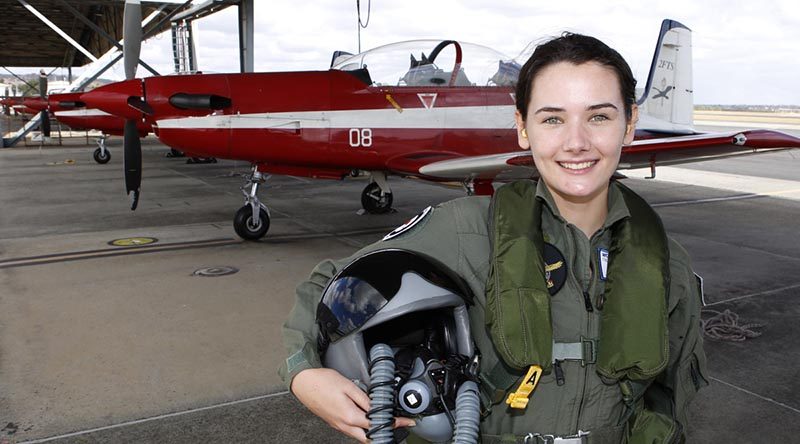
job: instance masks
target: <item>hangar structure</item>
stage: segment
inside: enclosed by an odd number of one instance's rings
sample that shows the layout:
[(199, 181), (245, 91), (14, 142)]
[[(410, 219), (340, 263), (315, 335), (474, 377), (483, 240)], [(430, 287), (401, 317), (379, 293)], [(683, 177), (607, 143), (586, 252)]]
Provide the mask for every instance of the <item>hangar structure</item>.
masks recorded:
[[(81, 91), (122, 58), (122, 38), (125, 0), (0, 0), (0, 27), (7, 37), (0, 47), (0, 67), (9, 72), (14, 68), (67, 68), (70, 84), (64, 92)], [(196, 71), (197, 64), (192, 32), (192, 22), (231, 6), (239, 7), (240, 70), (244, 72), (253, 72), (254, 0), (141, 0), (143, 40), (168, 30), (172, 33), (174, 71), (184, 73)], [(40, 126), (42, 118), (39, 114), (16, 133), (2, 139), (2, 147), (13, 146), (32, 130)], [(87, 67), (79, 77), (73, 79), (71, 73), (73, 67)], [(153, 75), (160, 75), (156, 70), (140, 60), (140, 65)], [(39, 91), (43, 97), (47, 91)]]

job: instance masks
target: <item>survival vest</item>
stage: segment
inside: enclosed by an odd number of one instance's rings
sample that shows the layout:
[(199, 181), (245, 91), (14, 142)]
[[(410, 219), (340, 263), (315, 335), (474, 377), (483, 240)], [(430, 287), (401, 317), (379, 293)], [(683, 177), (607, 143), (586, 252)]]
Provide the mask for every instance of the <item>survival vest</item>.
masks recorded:
[[(666, 235), (659, 217), (644, 200), (626, 187), (617, 183), (631, 216), (612, 225), (612, 241), (610, 246), (608, 276), (605, 286), (605, 303), (602, 310), (596, 367), (598, 374), (610, 379), (647, 380), (653, 378), (664, 369), (668, 361), (669, 347), (667, 327), (667, 300), (669, 288), (669, 255)], [(546, 286), (541, 223), (542, 202), (535, 196), (535, 181), (519, 181), (503, 185), (495, 192), (490, 210), (491, 267), (486, 287), (487, 304), (486, 323), (492, 342), (506, 365), (518, 371), (536, 363), (548, 372), (552, 364), (553, 335), (550, 314), (550, 294)]]

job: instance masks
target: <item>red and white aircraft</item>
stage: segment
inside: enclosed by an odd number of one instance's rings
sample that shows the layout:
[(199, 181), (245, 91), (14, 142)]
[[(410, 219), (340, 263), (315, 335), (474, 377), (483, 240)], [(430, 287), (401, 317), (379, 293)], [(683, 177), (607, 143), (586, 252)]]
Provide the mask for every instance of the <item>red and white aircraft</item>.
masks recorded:
[[(156, 136), (168, 146), (206, 156), (251, 161), (254, 170), (244, 191), (246, 201), (233, 218), (236, 232), (245, 239), (260, 239), (269, 229), (269, 211), (255, 194), (266, 173), (342, 179), (355, 170), (370, 171), (372, 180), (362, 193), (362, 206), (372, 214), (390, 210), (393, 196), (386, 176), (413, 176), (434, 181), (462, 180), (469, 192), (491, 193), (493, 181), (536, 176), (530, 152), (519, 150), (514, 123), (514, 87), (521, 65), (486, 47), (448, 40), (440, 42), (403, 42), (336, 59), (328, 71), (318, 71), (168, 76), (133, 79), (101, 87), (81, 96), (81, 102), (126, 119), (129, 127), (142, 121), (152, 124)], [(635, 142), (623, 148), (619, 169), (680, 163), (773, 150), (800, 147), (800, 139), (775, 131), (757, 130), (718, 134), (698, 134), (692, 129), (691, 31), (677, 21), (663, 21), (647, 83), (639, 102), (640, 115)], [(126, 185), (136, 207), (141, 174), (140, 148), (132, 131), (126, 135)]]
[[(60, 122), (76, 130), (99, 130), (102, 135), (97, 141), (98, 148), (93, 153), (94, 160), (98, 163), (106, 164), (112, 156), (105, 146), (105, 140), (109, 135), (124, 136), (125, 119), (94, 108), (87, 108), (85, 103), (81, 102), (80, 98), (85, 92), (66, 93), (50, 94), (46, 99), (34, 98), (26, 99), (23, 103), (38, 112), (46, 110)], [(140, 120), (137, 124), (137, 135), (142, 138), (151, 132), (151, 124)]]

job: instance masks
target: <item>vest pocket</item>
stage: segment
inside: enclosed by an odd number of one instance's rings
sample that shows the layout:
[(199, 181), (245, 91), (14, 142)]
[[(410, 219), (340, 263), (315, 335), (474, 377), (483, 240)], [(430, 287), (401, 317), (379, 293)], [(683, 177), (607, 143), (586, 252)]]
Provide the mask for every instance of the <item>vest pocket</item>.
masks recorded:
[(519, 330), (520, 335), (524, 340), (525, 355), (529, 360), (529, 364), (537, 364), (547, 371), (551, 365), (552, 347), (552, 330), (550, 308), (550, 297), (549, 292), (528, 288), (519, 288), (518, 293), (518, 306), (508, 308), (513, 311), (515, 310), (519, 312), (518, 324), (513, 327)]
[(672, 443), (676, 434), (676, 425), (674, 421), (666, 415), (645, 409), (641, 409), (636, 415), (627, 444)]

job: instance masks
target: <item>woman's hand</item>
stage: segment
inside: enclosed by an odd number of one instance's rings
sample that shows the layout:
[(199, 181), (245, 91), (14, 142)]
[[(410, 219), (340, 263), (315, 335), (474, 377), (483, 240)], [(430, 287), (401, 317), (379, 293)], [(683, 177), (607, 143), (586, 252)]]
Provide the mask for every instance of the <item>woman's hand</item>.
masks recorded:
[[(332, 427), (363, 443), (367, 443), (366, 431), (369, 427), (369, 421), (365, 414), (369, 409), (370, 400), (366, 393), (352, 382), (333, 369), (321, 368), (303, 370), (294, 377), (291, 386), (291, 391), (301, 403)], [(414, 421), (409, 418), (396, 418), (395, 427), (405, 427), (414, 425)]]

